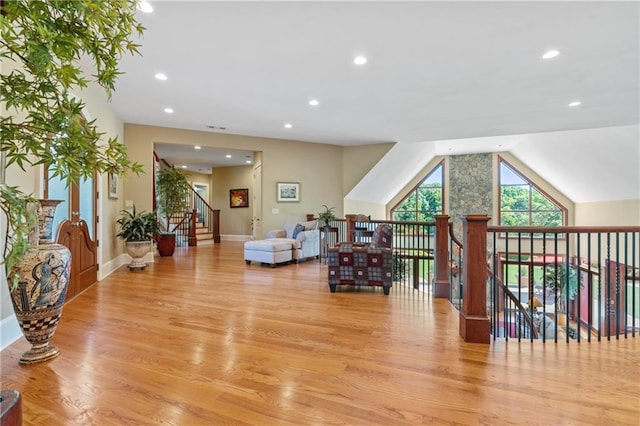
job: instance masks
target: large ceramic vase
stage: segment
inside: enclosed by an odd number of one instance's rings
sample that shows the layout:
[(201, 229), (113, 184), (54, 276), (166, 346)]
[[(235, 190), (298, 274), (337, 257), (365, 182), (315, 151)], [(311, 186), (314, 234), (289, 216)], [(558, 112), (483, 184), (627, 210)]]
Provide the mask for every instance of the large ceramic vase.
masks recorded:
[[(36, 245), (32, 245), (21, 262), (16, 265), (9, 275), (8, 283), (11, 290), (11, 298), (18, 322), (27, 341), (32, 344), (32, 348), (23, 354), (19, 362), (24, 365), (46, 361), (59, 355), (59, 349), (48, 342), (54, 334), (62, 312), (69, 280), (71, 263), (71, 253), (65, 246), (53, 243), (51, 236), (53, 220), (53, 214), (57, 205), (60, 201), (46, 200), (40, 200), (40, 205), (37, 212), (40, 226), (39, 232), (40, 238)], [(12, 288), (16, 276), (18, 276), (18, 283), (16, 287)]]
[(136, 270), (144, 270), (147, 266), (146, 261), (145, 263), (144, 258), (148, 252), (149, 253), (152, 241), (127, 241), (125, 245), (127, 252), (131, 257), (132, 259), (128, 266), (129, 270), (135, 271)]

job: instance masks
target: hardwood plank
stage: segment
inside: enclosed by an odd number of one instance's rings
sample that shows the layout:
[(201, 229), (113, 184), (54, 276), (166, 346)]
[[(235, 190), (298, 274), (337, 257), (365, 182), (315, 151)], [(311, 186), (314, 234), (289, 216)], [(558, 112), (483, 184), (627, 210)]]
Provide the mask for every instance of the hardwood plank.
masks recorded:
[(225, 242), (218, 245), (177, 250), (174, 257), (157, 259), (145, 272), (130, 272), (124, 267), (68, 302), (53, 341), (63, 354), (48, 363), (25, 366), (18, 365), (19, 355), (30, 346), (22, 339), (1, 352), (2, 389), (16, 389), (22, 393), (24, 425), (113, 424), (171, 424), (175, 425), (246, 424), (588, 424), (638, 425), (640, 414), (640, 360), (638, 339), (585, 343), (493, 342), (489, 345), (464, 343), (458, 335), (458, 313), (448, 302), (395, 287), (386, 298), (379, 289), (343, 290), (331, 295), (327, 285), (327, 267), (316, 260), (274, 268), (244, 264), (241, 243)]

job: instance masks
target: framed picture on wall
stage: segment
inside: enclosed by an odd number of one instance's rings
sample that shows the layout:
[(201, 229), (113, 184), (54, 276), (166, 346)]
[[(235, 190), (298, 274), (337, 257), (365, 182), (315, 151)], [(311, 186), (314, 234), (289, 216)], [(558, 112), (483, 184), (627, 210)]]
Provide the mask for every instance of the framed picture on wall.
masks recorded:
[(300, 202), (300, 183), (277, 182), (277, 202)]
[(245, 188), (246, 189), (230, 189), (230, 208), (245, 208), (249, 207), (249, 190)]
[(113, 199), (117, 199), (118, 197), (118, 188), (119, 186), (118, 175), (109, 173), (108, 176), (108, 198)]

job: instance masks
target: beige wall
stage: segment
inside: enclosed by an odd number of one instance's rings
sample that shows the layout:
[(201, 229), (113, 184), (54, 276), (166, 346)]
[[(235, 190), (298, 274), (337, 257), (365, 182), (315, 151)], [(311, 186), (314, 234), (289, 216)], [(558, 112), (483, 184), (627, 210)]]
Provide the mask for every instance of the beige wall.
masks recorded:
[[(393, 146), (393, 143), (352, 146), (343, 147), (343, 197), (347, 195), (360, 181), (380, 160)], [(349, 210), (344, 213), (352, 213)]]
[[(220, 209), (220, 235), (248, 236), (252, 235), (251, 223), (253, 208), (252, 204), (253, 190), (253, 166), (248, 166), (228, 167), (214, 168), (212, 176), (213, 185), (212, 198), (214, 208)], [(230, 189), (242, 189), (245, 188), (249, 189), (249, 208), (230, 208), (229, 193)]]
[[(146, 165), (147, 169), (151, 170), (153, 147), (153, 143), (165, 143), (208, 146), (256, 151), (262, 154), (262, 226), (264, 233), (270, 229), (280, 228), (287, 221), (295, 221), (304, 219), (307, 213), (317, 213), (323, 204), (340, 207), (337, 214), (341, 215), (343, 183), (342, 164), (343, 147), (331, 145), (194, 131), (130, 124), (125, 124), (125, 143), (132, 159)], [(138, 177), (132, 176), (124, 181), (125, 198), (134, 202), (139, 208), (150, 209), (152, 205), (152, 176), (148, 173)], [(301, 202), (285, 203), (276, 201), (276, 182), (300, 182)], [(233, 225), (233, 221), (223, 210), (228, 204), (228, 187), (221, 206), (212, 204), (212, 208), (221, 208), (221, 224), (226, 223), (230, 225), (229, 231), (241, 229), (240, 225)], [(363, 166), (357, 165), (353, 167), (363, 170)]]
[(575, 207), (575, 222), (576, 226), (602, 226), (606, 225), (615, 226), (640, 226), (640, 200), (625, 200), (601, 202), (577, 203)]

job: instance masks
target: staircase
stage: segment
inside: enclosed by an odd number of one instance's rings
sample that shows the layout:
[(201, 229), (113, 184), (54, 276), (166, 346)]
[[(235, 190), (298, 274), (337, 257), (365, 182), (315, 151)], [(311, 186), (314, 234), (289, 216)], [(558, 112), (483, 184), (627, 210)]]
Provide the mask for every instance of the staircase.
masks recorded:
[(214, 245), (214, 236), (213, 231), (209, 230), (208, 226), (205, 226), (204, 222), (196, 220), (195, 228), (196, 240), (196, 245), (199, 246)]

